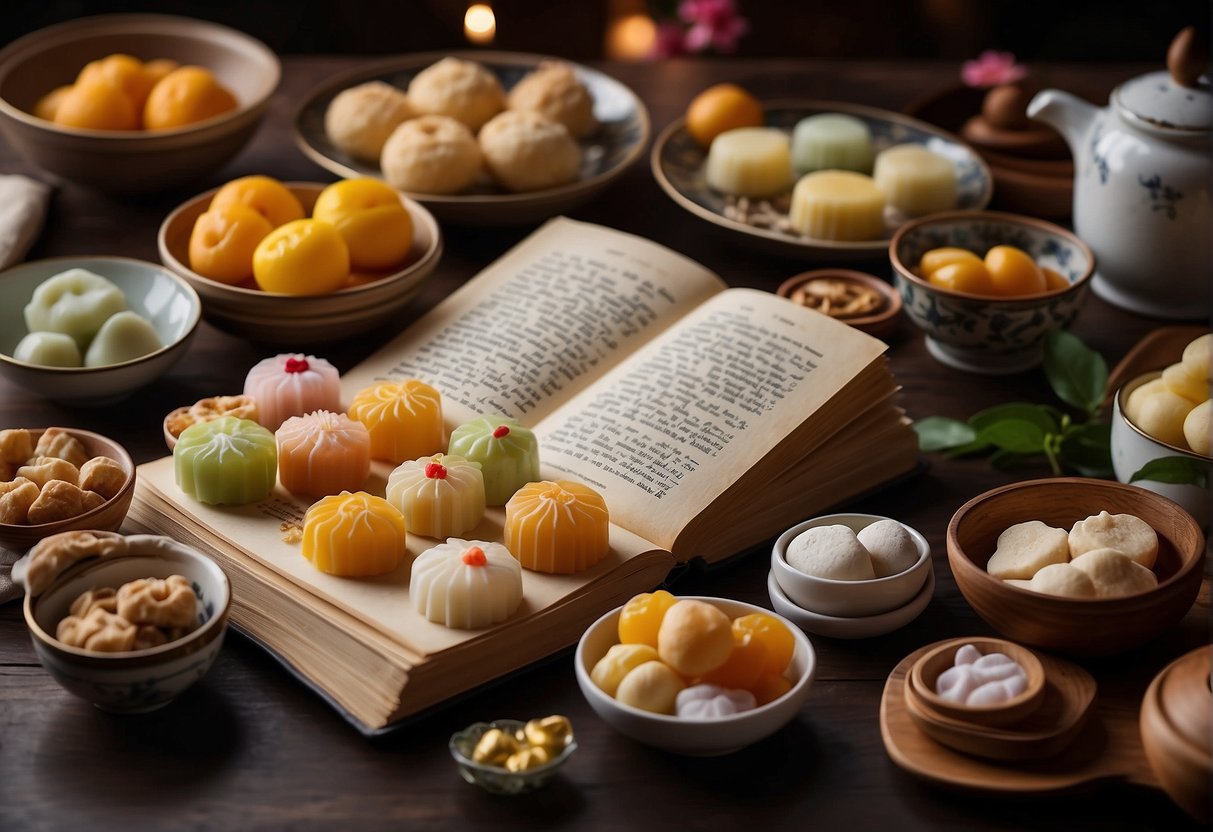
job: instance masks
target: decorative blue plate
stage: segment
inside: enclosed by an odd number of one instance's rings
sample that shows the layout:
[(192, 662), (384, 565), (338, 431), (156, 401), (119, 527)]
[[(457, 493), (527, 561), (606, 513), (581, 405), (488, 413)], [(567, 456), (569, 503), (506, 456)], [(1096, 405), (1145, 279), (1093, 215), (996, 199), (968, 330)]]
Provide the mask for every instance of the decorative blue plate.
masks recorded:
[[(689, 135), (681, 118), (662, 131), (651, 153), (651, 168), (658, 183), (675, 202), (691, 213), (734, 233), (738, 240), (773, 253), (800, 258), (809, 255), (821, 259), (862, 259), (881, 255), (887, 250), (889, 241), (902, 220), (887, 209), (885, 235), (872, 241), (842, 242), (810, 238), (774, 227), (759, 227), (729, 216), (730, 198), (707, 187), (704, 170), (707, 153)], [(953, 135), (924, 122), (889, 111), (847, 103), (824, 101), (764, 101), (765, 124), (791, 132), (798, 121), (808, 116), (824, 113), (843, 113), (863, 120), (870, 129), (876, 154), (895, 144), (917, 143), (952, 161), (955, 168), (958, 194), (957, 210), (982, 209), (989, 203), (993, 189), (990, 171), (975, 151)], [(779, 207), (779, 199), (771, 202)]]
[[(641, 156), (650, 131), (649, 115), (643, 103), (628, 87), (607, 75), (577, 63), (566, 61), (591, 92), (600, 129), (579, 142), (583, 150), (582, 167), (578, 181), (566, 185), (525, 193), (509, 193), (486, 184), (466, 194), (450, 195), (409, 194), (441, 220), (473, 225), (516, 225), (539, 221), (561, 213), (589, 199), (634, 163)], [(477, 62), (495, 74), (507, 91), (543, 61), (560, 59), (540, 55), (499, 52), (420, 53), (342, 74), (324, 83), (307, 96), (294, 117), (295, 140), (303, 153), (323, 168), (346, 178), (367, 176), (381, 178), (380, 168), (344, 153), (329, 141), (324, 128), (324, 114), (335, 95), (347, 88), (376, 79), (405, 90), (414, 75), (448, 55)]]

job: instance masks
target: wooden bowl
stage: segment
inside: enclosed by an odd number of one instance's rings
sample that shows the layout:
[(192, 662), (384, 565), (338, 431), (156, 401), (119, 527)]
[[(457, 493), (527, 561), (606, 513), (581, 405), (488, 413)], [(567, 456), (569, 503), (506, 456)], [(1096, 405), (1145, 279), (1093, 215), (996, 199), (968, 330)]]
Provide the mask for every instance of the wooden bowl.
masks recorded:
[(1155, 677), (1145, 695), (1140, 715), (1140, 728), (1146, 757), (1166, 792), (1187, 812), (1198, 820), (1207, 823), (1210, 816), (1210, 780), (1213, 769), (1210, 738), (1213, 695), (1210, 685), (1210, 646), (1202, 646), (1184, 655), (1169, 665)]
[(887, 282), (867, 273), (842, 268), (827, 268), (800, 273), (784, 281), (777, 290), (777, 294), (798, 303), (797, 290), (814, 280), (829, 280), (877, 293), (880, 303), (872, 312), (851, 316), (831, 316), (844, 323), (875, 337), (886, 338), (896, 331), (902, 306), (900, 294)]
[[(67, 531), (87, 529), (95, 530), (116, 531), (123, 523), (133, 498), (136, 475), (135, 463), (123, 446), (105, 436), (85, 430), (62, 428), (68, 433), (80, 441), (90, 457), (103, 456), (115, 460), (127, 474), (127, 479), (117, 494), (98, 507), (74, 517), (55, 522), (32, 525), (0, 524), (0, 546), (14, 551), (23, 552), (45, 537)], [(36, 443), (46, 429), (30, 429), (31, 438)]]
[[(939, 714), (976, 726), (1001, 727), (1014, 724), (1030, 714), (1040, 706), (1045, 694), (1045, 673), (1041, 661), (1032, 651), (1012, 642), (1000, 639), (984, 638), (964, 638), (952, 640), (938, 646), (923, 656), (912, 666), (909, 676), (908, 689)], [(966, 644), (971, 644), (983, 655), (1002, 653), (1017, 662), (1027, 674), (1027, 687), (1021, 694), (1003, 703), (983, 706), (971, 706), (944, 698), (936, 693), (937, 680), (942, 673), (953, 666), (957, 651)]]
[[(1205, 536), (1194, 519), (1171, 500), (1141, 488), (1116, 482), (1079, 478), (1055, 478), (1015, 483), (980, 494), (959, 508), (950, 521), (946, 536), (948, 559), (959, 589), (976, 612), (991, 626), (1012, 641), (1074, 655), (1108, 655), (1123, 652), (1147, 642), (1180, 620), (1193, 605), (1201, 584), (1205, 554)], [(1156, 529), (1160, 547), (1154, 570), (1160, 583), (1146, 592), (1111, 598), (1068, 598), (1032, 592), (999, 580), (985, 571), (1000, 533), (1016, 523), (1037, 519), (1051, 526), (1064, 529), (1101, 511), (1134, 514)]]

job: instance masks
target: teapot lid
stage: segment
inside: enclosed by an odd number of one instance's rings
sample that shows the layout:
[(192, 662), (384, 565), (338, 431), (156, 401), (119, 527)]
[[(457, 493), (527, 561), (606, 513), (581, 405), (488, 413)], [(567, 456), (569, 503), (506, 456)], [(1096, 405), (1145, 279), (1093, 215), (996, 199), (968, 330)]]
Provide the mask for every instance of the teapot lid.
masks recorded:
[(1207, 132), (1213, 127), (1213, 97), (1207, 77), (1200, 79), (1195, 87), (1181, 86), (1166, 70), (1144, 74), (1124, 83), (1113, 92), (1113, 99), (1119, 108), (1149, 126), (1176, 131)]

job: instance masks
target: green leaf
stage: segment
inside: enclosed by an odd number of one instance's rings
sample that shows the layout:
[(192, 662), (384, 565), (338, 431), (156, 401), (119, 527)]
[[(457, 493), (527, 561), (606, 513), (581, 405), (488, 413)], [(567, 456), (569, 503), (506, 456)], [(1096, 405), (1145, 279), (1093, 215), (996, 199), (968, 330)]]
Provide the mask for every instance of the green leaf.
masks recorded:
[(1201, 488), (1208, 488), (1208, 464), (1187, 457), (1173, 456), (1156, 459), (1149, 462), (1130, 477), (1130, 482), (1145, 480), (1163, 483), (1196, 485)]
[(977, 440), (988, 442), (1003, 450), (1019, 454), (1039, 453), (1044, 451), (1046, 433), (1039, 425), (1033, 422), (1020, 419), (1005, 419), (988, 425), (977, 434)]
[(943, 417), (927, 417), (913, 422), (913, 427), (919, 438), (919, 448), (924, 452), (935, 452), (971, 442), (977, 437), (974, 430), (964, 422)]
[(1021, 402), (1014, 402), (992, 407), (979, 412), (971, 417), (968, 422), (979, 435), (987, 428), (998, 422), (1011, 420), (1028, 422), (1036, 425), (1045, 433), (1055, 433), (1059, 430), (1057, 421), (1051, 413), (1052, 408)]
[(1100, 422), (1089, 422), (1084, 424), (1072, 426), (1062, 437), (1059, 449), (1059, 458), (1064, 465), (1084, 476), (1093, 477), (1111, 477), (1113, 473), (1110, 443), (1110, 425)]
[(1089, 348), (1077, 337), (1065, 331), (1054, 331), (1047, 334), (1045, 345), (1044, 369), (1050, 385), (1055, 393), (1062, 401), (1089, 414), (1095, 414), (1100, 410), (1105, 394), (1108, 377), (1107, 364), (1099, 353)]

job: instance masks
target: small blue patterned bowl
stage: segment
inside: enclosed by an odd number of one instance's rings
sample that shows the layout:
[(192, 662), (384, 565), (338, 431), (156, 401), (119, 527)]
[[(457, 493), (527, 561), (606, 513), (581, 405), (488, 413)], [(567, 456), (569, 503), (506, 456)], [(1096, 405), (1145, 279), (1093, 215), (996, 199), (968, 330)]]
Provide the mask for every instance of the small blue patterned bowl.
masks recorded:
[[(1093, 251), (1073, 233), (1046, 221), (1019, 215), (982, 211), (959, 211), (931, 215), (908, 223), (898, 230), (890, 242), (889, 255), (906, 314), (926, 335), (927, 350), (940, 362), (961, 370), (984, 374), (1008, 374), (1024, 371), (1042, 363), (1044, 338), (1049, 331), (1067, 328), (1075, 319), (1085, 297), (1095, 266)], [(983, 256), (990, 247), (1003, 244), (1015, 246), (1027, 252), (1040, 266), (1056, 270), (1070, 282), (1068, 287), (1018, 298), (995, 298), (957, 292), (932, 285), (911, 270), (925, 252), (938, 247), (960, 247)]]
[[(126, 552), (109, 557), (84, 560), (67, 569), (37, 595), (25, 595), (24, 614), (38, 656), (45, 669), (70, 693), (87, 700), (102, 710), (120, 713), (141, 713), (161, 708), (206, 674), (219, 652), (227, 627), (231, 593), (227, 576), (215, 562), (197, 550), (164, 536), (126, 535)], [(183, 637), (159, 646), (135, 651), (106, 653), (70, 646), (55, 638), (58, 622), (68, 614), (72, 602), (86, 590), (103, 586), (118, 587), (127, 582), (143, 578), (165, 578), (176, 573), (188, 578), (198, 599), (196, 628)]]

